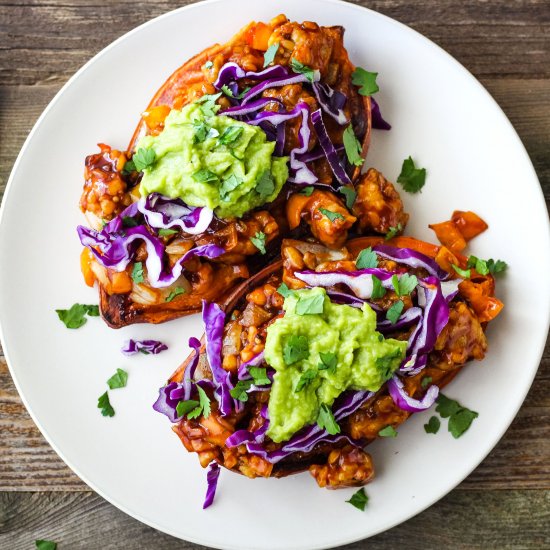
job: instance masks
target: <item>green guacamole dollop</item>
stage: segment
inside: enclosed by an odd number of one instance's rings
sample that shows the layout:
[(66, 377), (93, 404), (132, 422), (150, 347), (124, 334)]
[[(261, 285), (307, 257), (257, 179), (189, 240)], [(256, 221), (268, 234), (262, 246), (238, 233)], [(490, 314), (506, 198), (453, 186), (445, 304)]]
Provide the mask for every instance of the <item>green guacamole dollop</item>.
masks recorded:
[[(399, 366), (405, 355), (407, 342), (383, 337), (376, 329), (376, 314), (367, 303), (360, 309), (345, 305), (333, 304), (322, 287), (309, 290), (300, 290), (286, 297), (284, 304), (285, 315), (277, 320), (268, 327), (265, 348), (265, 360), (275, 371), (268, 407), (270, 423), (267, 435), (275, 442), (285, 441), (304, 426), (316, 422), (322, 404), (331, 406), (336, 398), (347, 389), (377, 391)], [(311, 303), (323, 299), (321, 313), (299, 315), (296, 308), (299, 301)], [(336, 364), (334, 369), (318, 369), (319, 365), (323, 366), (321, 354), (336, 354)], [(315, 370), (317, 374), (300, 391), (296, 391), (303, 374), (310, 369)], [(296, 344), (301, 336), (301, 344), (306, 343), (308, 349), (290, 350), (289, 345)], [(297, 356), (304, 357), (289, 364)]]
[(144, 136), (137, 145), (137, 149), (152, 149), (155, 153), (155, 163), (144, 169), (139, 191), (143, 197), (155, 191), (171, 198), (179, 198), (191, 206), (205, 206), (214, 210), (218, 216), (223, 218), (240, 217), (249, 210), (275, 200), (288, 176), (287, 157), (273, 157), (275, 142), (268, 142), (262, 128), (244, 123), (223, 115), (216, 115), (211, 104), (197, 102), (186, 106), (181, 110), (172, 110), (166, 118), (163, 131), (158, 136)]

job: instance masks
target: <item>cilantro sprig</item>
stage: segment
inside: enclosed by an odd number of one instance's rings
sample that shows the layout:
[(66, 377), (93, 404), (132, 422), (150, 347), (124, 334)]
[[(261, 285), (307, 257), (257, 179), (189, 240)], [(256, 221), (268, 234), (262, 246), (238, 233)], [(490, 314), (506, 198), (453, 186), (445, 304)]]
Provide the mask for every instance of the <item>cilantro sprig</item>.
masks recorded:
[(186, 415), (190, 420), (202, 416), (205, 418), (209, 418), (211, 411), (211, 407), (209, 398), (203, 388), (196, 384), (197, 393), (198, 391), (199, 401), (191, 399), (186, 401), (180, 401), (176, 407), (176, 412), (179, 418)]
[(68, 309), (55, 309), (59, 319), (65, 324), (65, 326), (70, 329), (77, 329), (84, 325), (87, 321), (86, 315), (90, 317), (95, 317), (99, 316), (99, 307), (96, 305), (90, 305), (75, 303)]
[(399, 277), (395, 274), (392, 277), (391, 281), (395, 291), (398, 296), (407, 296), (416, 288), (418, 284), (418, 280), (416, 276), (405, 273)]
[(350, 499), (346, 501), (361, 511), (364, 511), (366, 506), (368, 502), (368, 497), (365, 491), (364, 487), (362, 487), (352, 495)]
[(137, 284), (143, 283), (144, 282), (144, 278), (143, 263), (141, 262), (137, 262), (133, 265), (132, 270), (131, 277), (133, 281)]
[(279, 48), (280, 44), (279, 42), (275, 42), (270, 46), (269, 47), (264, 54), (264, 62), (263, 67), (265, 68), (268, 66), (273, 62)]
[(249, 238), (252, 243), (259, 251), (262, 255), (266, 254), (266, 236), (263, 232), (259, 231), (252, 237)]
[(165, 299), (165, 302), (168, 303), (172, 301), (178, 296), (185, 293), (186, 292), (184, 288), (182, 287), (175, 287), (169, 294)]
[(399, 222), (397, 226), (391, 226), (386, 234), (384, 238), (385, 240), (389, 240), (393, 238), (401, 232), (403, 228), (401, 222), (400, 224)]
[(351, 210), (354, 204), (357, 197), (357, 192), (351, 187), (346, 186), (342, 186), (339, 190), (340, 193), (344, 195), (346, 204), (346, 207), (350, 210)]
[(332, 411), (327, 404), (323, 403), (320, 408), (318, 416), (317, 421), (318, 426), (322, 429), (324, 428), (330, 435), (335, 435), (341, 432), (341, 429), (335, 419)]
[(402, 184), (404, 191), (411, 193), (416, 193), (420, 191), (425, 184), (426, 176), (426, 168), (417, 168), (411, 156), (403, 161), (401, 172), (397, 179), (398, 183)]
[(379, 431), (378, 435), (382, 437), (389, 437), (393, 438), (397, 437), (398, 433), (393, 426), (389, 425)]
[(379, 91), (379, 87), (376, 80), (378, 73), (370, 72), (358, 66), (352, 74), (352, 83), (355, 85), (360, 87), (359, 93), (364, 96), (370, 96)]
[(326, 370), (330, 374), (335, 374), (337, 367), (337, 355), (333, 352), (321, 352), (319, 353), (321, 361), (317, 367), (319, 371)]
[(460, 405), (456, 400), (451, 399), (440, 393), (437, 402), (436, 411), (440, 414), (442, 418), (449, 418), (448, 425), (448, 430), (454, 438), (458, 438), (464, 434), (470, 427), (474, 419), (478, 417), (478, 413)]
[(116, 373), (107, 380), (107, 384), (111, 390), (126, 387), (128, 378), (128, 373), (122, 369), (118, 368), (117, 369)]
[(319, 208), (319, 211), (325, 216), (332, 222), (333, 222), (338, 219), (345, 219), (343, 215), (337, 212), (334, 212), (330, 210), (323, 208)]
[(441, 424), (439, 419), (437, 416), (433, 416), (429, 419), (428, 423), (424, 424), (424, 429), (426, 433), (430, 434), (434, 434), (438, 433)]
[(386, 319), (390, 321), (391, 324), (395, 324), (401, 315), (404, 308), (404, 303), (402, 300), (398, 300), (387, 310), (386, 315)]
[(492, 259), (484, 260), (472, 255), (468, 257), (467, 266), (469, 268), (474, 268), (479, 274), (484, 276), (490, 273), (496, 275), (504, 272), (507, 268), (507, 263), (501, 260), (494, 260)]
[(359, 141), (355, 135), (352, 125), (351, 123), (343, 132), (343, 142), (345, 150), (348, 160), (352, 165), (356, 166), (360, 166), (364, 163), (364, 159), (361, 156), (362, 149)]
[(108, 393), (106, 390), (105, 393), (101, 395), (98, 399), (97, 408), (101, 409), (101, 414), (104, 416), (112, 417), (116, 414), (110, 402)]
[(283, 360), (286, 365), (291, 365), (299, 361), (309, 357), (309, 343), (307, 337), (303, 335), (294, 335), (289, 336), (283, 344)]
[(323, 313), (325, 297), (323, 294), (310, 294), (308, 295), (300, 294), (296, 306), (295, 311), (297, 315), (301, 315), (318, 314)]
[(317, 370), (313, 368), (309, 368), (301, 375), (296, 386), (295, 391), (297, 393), (301, 392), (302, 390), (314, 380), (317, 375)]
[(132, 158), (133, 163), (137, 171), (140, 172), (148, 168), (152, 167), (156, 160), (156, 155), (155, 151), (151, 148), (139, 148)]
[(386, 290), (383, 286), (382, 282), (376, 275), (372, 275), (372, 279), (373, 287), (372, 294), (371, 296), (374, 300), (383, 298), (386, 294)]
[(305, 65), (296, 59), (292, 57), (290, 64), (291, 69), (296, 73), (304, 74), (309, 81), (312, 82), (315, 80), (315, 70)]
[(357, 269), (363, 269), (376, 268), (378, 265), (378, 259), (376, 253), (372, 249), (372, 247), (368, 247), (360, 252), (356, 260), (356, 265)]
[(43, 540), (35, 540), (35, 545), (37, 550), (56, 550), (57, 548), (57, 543), (53, 542), (54, 541), (45, 540), (41, 539)]

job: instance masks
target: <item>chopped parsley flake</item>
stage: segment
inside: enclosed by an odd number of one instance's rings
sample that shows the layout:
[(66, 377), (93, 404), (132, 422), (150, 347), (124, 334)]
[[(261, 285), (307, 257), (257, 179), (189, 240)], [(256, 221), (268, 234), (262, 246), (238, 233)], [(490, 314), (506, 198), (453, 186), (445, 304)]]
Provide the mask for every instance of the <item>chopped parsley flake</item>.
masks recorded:
[(128, 373), (122, 369), (118, 368), (117, 369), (116, 373), (107, 380), (107, 384), (111, 390), (125, 387), (127, 383), (128, 377)]
[(332, 222), (333, 222), (337, 219), (345, 219), (343, 215), (337, 212), (333, 212), (327, 209), (323, 208), (319, 208), (319, 211), (328, 218)]
[(362, 487), (352, 495), (350, 499), (345, 502), (349, 503), (358, 509), (364, 511), (366, 506), (368, 502), (368, 497), (365, 491), (364, 487)]
[(286, 365), (290, 365), (308, 357), (309, 357), (309, 346), (307, 337), (302, 335), (292, 335), (284, 342), (283, 349), (283, 359)]
[(250, 238), (250, 240), (255, 247), (259, 250), (262, 255), (266, 254), (266, 236), (263, 232), (259, 231), (254, 235), (254, 236)]
[(331, 435), (335, 435), (340, 433), (341, 429), (334, 417), (332, 411), (327, 404), (323, 403), (320, 408), (319, 413), (317, 420), (317, 423), (320, 428), (324, 429)]
[(93, 317), (99, 316), (99, 307), (96, 305), (89, 305), (74, 303), (69, 310), (61, 309), (57, 309), (55, 310), (59, 318), (65, 325), (68, 329), (77, 329), (84, 325), (87, 321), (86, 315)]
[(360, 143), (356, 137), (351, 123), (344, 131), (343, 136), (343, 141), (346, 154), (349, 161), (351, 165), (357, 166), (361, 166), (364, 162), (364, 160), (361, 156), (362, 149)]
[(390, 321), (391, 324), (395, 324), (401, 315), (402, 311), (403, 311), (404, 305), (403, 301), (398, 300), (387, 310), (386, 315), (386, 319)]
[(105, 393), (101, 395), (98, 399), (97, 407), (101, 410), (101, 414), (104, 416), (112, 417), (116, 414), (114, 410), (110, 403), (110, 402), (107, 390)]
[(263, 66), (264, 68), (273, 63), (275, 57), (280, 45), (279, 42), (275, 42), (270, 46), (269, 47), (264, 54), (264, 62)]
[(397, 179), (398, 183), (402, 184), (404, 191), (411, 193), (416, 193), (420, 191), (425, 184), (426, 176), (426, 168), (416, 168), (413, 160), (411, 156), (410, 156), (403, 161), (401, 172)]

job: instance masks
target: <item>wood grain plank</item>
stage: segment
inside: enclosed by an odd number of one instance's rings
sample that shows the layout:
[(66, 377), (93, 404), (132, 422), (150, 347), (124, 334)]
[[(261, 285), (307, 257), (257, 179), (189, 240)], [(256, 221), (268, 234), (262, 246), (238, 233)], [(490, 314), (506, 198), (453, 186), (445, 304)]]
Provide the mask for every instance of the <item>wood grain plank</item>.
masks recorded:
[[(478, 76), (499, 77), (546, 78), (550, 76), (550, 11), (546, 0), (487, 1), (465, 0), (458, 2), (454, 0), (417, 0), (413, 2), (406, 0), (355, 0), (351, 3), (365, 6), (395, 18), (417, 30), (443, 47)], [(194, 3), (188, 0), (181, 1), (151, 0), (141, 9), (131, 1), (120, 1), (111, 3), (77, 0), (58, 2), (48, 0), (0, 1), (0, 47), (3, 56), (0, 83), (12, 85), (43, 83), (48, 80), (64, 81), (92, 56), (116, 38), (147, 20), (183, 5)]]
[[(401, 547), (410, 550), (423, 550), (449, 548), (456, 550), (469, 549), (541, 549), (550, 547), (550, 532), (547, 527), (550, 517), (550, 491), (531, 491), (527, 492), (508, 490), (489, 492), (469, 490), (450, 494), (423, 513), (389, 531), (364, 541), (342, 547), (342, 550), (387, 550)], [(175, 539), (142, 524), (115, 508), (95, 494), (25, 493), (0, 493), (0, 547), (12, 550), (27, 550), (32, 547), (35, 539), (44, 538), (58, 542), (59, 550), (67, 548), (73, 550), (86, 549), (117, 550), (123, 548), (153, 548), (157, 550), (199, 550), (205, 547)], [(358, 514), (358, 520), (368, 521), (368, 509), (363, 515), (351, 508), (349, 512)]]

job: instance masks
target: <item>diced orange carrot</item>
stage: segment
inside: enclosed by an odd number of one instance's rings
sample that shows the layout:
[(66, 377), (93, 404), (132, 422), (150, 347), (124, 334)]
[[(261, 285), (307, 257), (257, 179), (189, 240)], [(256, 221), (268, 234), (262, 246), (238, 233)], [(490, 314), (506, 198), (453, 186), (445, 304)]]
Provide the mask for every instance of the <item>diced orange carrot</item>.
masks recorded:
[(472, 239), (484, 231), (488, 228), (488, 224), (476, 214), (470, 211), (454, 211), (450, 221), (455, 223), (465, 240), (468, 241)]
[(435, 232), (436, 236), (440, 242), (454, 253), (461, 252), (466, 246), (466, 241), (456, 224), (452, 221), (447, 221), (436, 224), (432, 224), (428, 226)]
[(264, 51), (268, 50), (268, 42), (270, 37), (272, 33), (272, 29), (267, 25), (261, 22), (256, 24), (252, 37), (252, 47), (257, 50)]

